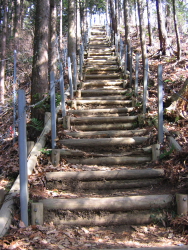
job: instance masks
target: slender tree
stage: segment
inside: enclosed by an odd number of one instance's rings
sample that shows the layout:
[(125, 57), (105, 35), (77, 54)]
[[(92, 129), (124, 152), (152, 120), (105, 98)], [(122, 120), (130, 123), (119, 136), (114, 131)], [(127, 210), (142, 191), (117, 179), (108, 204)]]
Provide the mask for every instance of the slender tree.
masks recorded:
[[(50, 5), (49, 0), (37, 0), (36, 3), (35, 29), (34, 45), (33, 64), (32, 77), (31, 100), (32, 104), (34, 104), (39, 101), (43, 99), (43, 98), (49, 90), (48, 77), (48, 55), (49, 33), (49, 25)], [(34, 109), (36, 108), (32, 109), (32, 117), (35, 117), (39, 119), (43, 119), (44, 117), (44, 110), (40, 109)]]
[(144, 12), (144, 4), (141, 0), (137, 0), (138, 8), (139, 25), (140, 35), (140, 39), (142, 54), (142, 63), (144, 67), (145, 65), (145, 60), (147, 56), (146, 49), (145, 31), (144, 28), (144, 20), (143, 16)]
[(169, 41), (168, 39), (166, 30), (165, 25), (165, 20), (163, 16), (162, 5), (162, 4), (161, 0), (156, 0), (157, 17), (158, 25), (159, 36), (160, 44), (160, 49), (164, 55), (169, 55)]
[(173, 14), (174, 24), (176, 36), (177, 50), (177, 59), (180, 60), (181, 58), (181, 50), (180, 39), (178, 26), (177, 22), (176, 9), (175, 4), (175, 0), (172, 0), (173, 10)]
[(3, 7), (4, 12), (3, 17), (3, 25), (1, 34), (0, 47), (1, 47), (0, 58), (1, 62), (0, 60), (0, 103), (4, 104), (5, 86), (5, 74), (6, 62), (5, 58), (6, 54), (6, 50), (7, 32), (7, 12), (8, 0), (4, 0)]
[(14, 24), (14, 44), (15, 44), (14, 46), (16, 50), (19, 48), (19, 39), (21, 28), (21, 2), (20, 0), (16, 0), (15, 3), (15, 9)]
[(147, 12), (148, 26), (149, 41), (149, 46), (152, 46), (153, 42), (153, 38), (152, 33), (151, 24), (150, 20), (151, 16), (150, 7), (149, 0), (146, 0)]
[(56, 19), (57, 20), (56, 2), (55, 0), (50, 0), (50, 19), (49, 26), (50, 36), (49, 53), (49, 71), (53, 71), (56, 77), (57, 71), (57, 50), (58, 46), (57, 39), (57, 33), (56, 29), (57, 25)]
[(73, 54), (76, 54), (76, 9), (75, 0), (69, 0), (68, 3), (68, 55), (72, 60), (73, 62)]

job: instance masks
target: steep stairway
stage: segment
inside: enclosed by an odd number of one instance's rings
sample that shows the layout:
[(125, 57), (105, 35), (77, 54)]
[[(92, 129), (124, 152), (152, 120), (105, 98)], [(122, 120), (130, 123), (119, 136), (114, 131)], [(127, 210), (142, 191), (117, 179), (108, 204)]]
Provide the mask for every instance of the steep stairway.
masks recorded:
[[(56, 189), (62, 191), (58, 198), (44, 199), (40, 201), (44, 207), (44, 217), (46, 222), (54, 221), (54, 224), (71, 225), (83, 225), (87, 226), (94, 225), (102, 226), (113, 225), (137, 225), (160, 221), (164, 216), (163, 211), (171, 206), (173, 201), (173, 196), (161, 190), (161, 184), (164, 179), (164, 169), (155, 169), (147, 167), (148, 163), (152, 161), (152, 147), (147, 145), (149, 134), (147, 130), (138, 128), (138, 115), (132, 103), (130, 90), (126, 89), (126, 83), (119, 68), (118, 61), (113, 49), (107, 39), (104, 27), (94, 26), (91, 31), (87, 55), (85, 62), (85, 73), (84, 80), (77, 92), (75, 100), (67, 100), (68, 110), (67, 125), (69, 129), (63, 130), (59, 130), (58, 136), (60, 137), (57, 143), (58, 147), (53, 152), (53, 157), (60, 157), (60, 164), (63, 160), (69, 167), (67, 171), (50, 172), (46, 173), (47, 187), (50, 191)], [(62, 118), (58, 118), (58, 127), (63, 127), (63, 122)]]

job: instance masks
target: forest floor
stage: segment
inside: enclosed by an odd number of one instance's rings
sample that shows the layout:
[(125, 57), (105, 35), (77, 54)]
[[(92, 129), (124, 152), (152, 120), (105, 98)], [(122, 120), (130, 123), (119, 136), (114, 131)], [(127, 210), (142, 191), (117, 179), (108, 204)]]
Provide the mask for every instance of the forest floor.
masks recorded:
[[(172, 218), (170, 214), (167, 222), (163, 222), (163, 225), (150, 225), (139, 227), (134, 226), (130, 227), (112, 227), (107, 230), (105, 228), (93, 227), (88, 228), (84, 227), (73, 227), (72, 229), (64, 227), (55, 227), (53, 224), (40, 226), (30, 226), (25, 228), (19, 217), (19, 197), (17, 200), (17, 210), (14, 216), (11, 228), (8, 234), (0, 240), (0, 249), (105, 249), (116, 248), (161, 246), (188, 245), (188, 217)], [(153, 137), (157, 136), (157, 132), (153, 125), (157, 112), (157, 68), (158, 64), (163, 64), (163, 79), (165, 84), (164, 91), (164, 104), (174, 92), (179, 91), (188, 77), (188, 36), (181, 36), (182, 52), (182, 57), (181, 61), (177, 62), (174, 56), (168, 57), (156, 54), (158, 47), (158, 41), (151, 47), (148, 46), (149, 68), (150, 72), (149, 77), (148, 113), (147, 115), (150, 119), (142, 126), (150, 128), (153, 127)], [(184, 109), (186, 117), (181, 117), (177, 111), (173, 116), (168, 114), (164, 116), (164, 123), (169, 132), (176, 140), (182, 148), (182, 152), (172, 152), (166, 155), (162, 160), (154, 162), (153, 166), (165, 169), (168, 184), (179, 192), (187, 193), (188, 189), (188, 134), (187, 103)], [(12, 75), (10, 74), (7, 78), (6, 86), (7, 90), (7, 102), (0, 114), (1, 137), (0, 152), (0, 203), (4, 202), (1, 199), (10, 189), (19, 172), (19, 163), (18, 140), (13, 144), (12, 131), (13, 118), (12, 103)], [(17, 66), (18, 70), (18, 87), (26, 90), (27, 105), (30, 104), (31, 73), (31, 61), (32, 55), (31, 36), (27, 36), (28, 40), (24, 39), (25, 46), (20, 49)], [(35, 175), (29, 177), (30, 184), (34, 183), (39, 186), (39, 194), (34, 194), (30, 189), (30, 199), (36, 197), (58, 195), (56, 192), (49, 194), (45, 188), (43, 182), (45, 161), (49, 161), (48, 156), (41, 154)], [(132, 40), (134, 55), (140, 51), (137, 37), (133, 35)], [(169, 150), (168, 142), (165, 140), (163, 147), (165, 152)], [(27, 120), (30, 121), (30, 111), (27, 111)], [(63, 167), (68, 170), (69, 166), (63, 163)], [(139, 85), (142, 81), (141, 74), (139, 77)], [(10, 69), (12, 66), (12, 62), (8, 63)], [(172, 41), (172, 45), (175, 50), (174, 44)], [(10, 53), (12, 53), (11, 49), (9, 48)]]

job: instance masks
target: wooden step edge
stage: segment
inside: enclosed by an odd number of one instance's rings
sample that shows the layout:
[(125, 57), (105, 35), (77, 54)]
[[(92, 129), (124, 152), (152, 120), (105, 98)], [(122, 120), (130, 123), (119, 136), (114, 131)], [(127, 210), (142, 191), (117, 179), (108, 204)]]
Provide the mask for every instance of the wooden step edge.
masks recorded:
[[(132, 212), (126, 212), (128, 213), (123, 212), (119, 213), (119, 212), (100, 215), (95, 215), (97, 214), (92, 213), (92, 217), (91, 215), (87, 217), (76, 216), (75, 215), (73, 220), (69, 219), (60, 219), (58, 215), (55, 216), (55, 220), (54, 223), (55, 225), (80, 226), (105, 226), (126, 225), (144, 225), (154, 223), (154, 224), (165, 220), (167, 218), (166, 217), (165, 213), (159, 212), (154, 212), (146, 211), (144, 212), (136, 211), (136, 213)], [(141, 248), (146, 250), (148, 248)], [(167, 248), (163, 248), (159, 250), (162, 250)], [(171, 247), (167, 249), (171, 250)], [(180, 248), (175, 248), (178, 249), (182, 249)], [(130, 248), (130, 250), (134, 249)], [(135, 250), (139, 249), (135, 248)], [(128, 248), (124, 249), (127, 250)]]
[(129, 180), (131, 179), (154, 178), (164, 177), (164, 170), (162, 169), (137, 169), (133, 170), (120, 170), (100, 171), (93, 171), (73, 172), (48, 172), (46, 173), (46, 177), (47, 181), (52, 180), (57, 181), (67, 179), (65, 180), (71, 179), (83, 181), (104, 180), (120, 180), (124, 179)]
[(113, 114), (114, 113), (118, 113), (131, 112), (135, 110), (135, 108), (133, 107), (128, 107), (126, 108), (113, 108), (107, 109), (109, 108), (105, 109), (96, 109), (80, 110), (68, 110), (67, 113), (70, 114), (78, 114), (76, 115), (87, 113), (109, 113)]
[(137, 136), (146, 135), (147, 131), (146, 129), (139, 129), (137, 130), (127, 130), (109, 131), (80, 131), (76, 132), (72, 131), (70, 132), (66, 132), (66, 135), (73, 137), (79, 138), (92, 137), (117, 137), (121, 136), (122, 137)]
[[(165, 247), (151, 247), (135, 248), (124, 248), (118, 249), (120, 248), (116, 249), (114, 248), (110, 250), (179, 250), (177, 249), (181, 250), (188, 249), (188, 246), (167, 246)], [(159, 219), (162, 220), (163, 220), (163, 218)], [(105, 250), (109, 250), (107, 249), (102, 249)], [(145, 223), (140, 223), (143, 224)], [(165, 220), (165, 217), (164, 218)]]
[[(97, 116), (93, 117), (83, 116), (81, 117), (70, 117), (70, 121), (71, 123), (75, 123), (84, 122), (84, 123), (91, 122), (105, 122), (103, 123), (110, 122), (119, 122), (117, 121), (124, 122), (137, 121), (138, 117), (139, 116), (125, 116), (119, 117), (121, 116), (117, 117), (115, 116), (103, 117)], [(61, 117), (60, 119), (62, 119)]]
[[(144, 155), (151, 154), (152, 152), (152, 147), (150, 146), (142, 148), (141, 148), (134, 150), (130, 152), (123, 153), (123, 156), (120, 152), (120, 154), (104, 154), (100, 153), (84, 152), (86, 151), (75, 149), (77, 150), (71, 149), (64, 149), (66, 148), (60, 149), (55, 149), (56, 152), (61, 155), (65, 157), (67, 156), (67, 157), (71, 156), (76, 157), (86, 157), (84, 156), (91, 157), (116, 157), (133, 156), (131, 155), (138, 156), (140, 154)], [(48, 151), (52, 151), (52, 149), (48, 149)]]
[(103, 138), (85, 139), (65, 139), (57, 141), (65, 146), (69, 146), (76, 147), (74, 146), (81, 147), (103, 147), (113, 146), (130, 145), (137, 145), (146, 142), (149, 137), (145, 136), (141, 137), (130, 137), (112, 138)]
[(165, 195), (151, 195), (139, 196), (117, 197), (113, 197), (93, 198), (89, 198), (91, 197), (85, 198), (63, 199), (59, 198), (55, 199), (48, 199), (40, 200), (39, 202), (43, 203), (44, 208), (47, 209), (55, 209), (55, 210), (59, 209), (63, 210), (90, 211), (124, 211), (141, 210), (145, 209), (166, 208), (172, 205), (173, 200), (173, 196), (168, 194), (163, 194)]
[(96, 100), (98, 99), (92, 100), (87, 99), (83, 100), (66, 100), (67, 105), (68, 104), (72, 104), (73, 102), (77, 104), (77, 105), (84, 104), (91, 104), (106, 105), (111, 105), (115, 104), (119, 105), (128, 104), (132, 104), (132, 100)]
[[(162, 178), (154, 178), (156, 179), (152, 179), (126, 180), (99, 180), (91, 181), (93, 180), (85, 181), (78, 181), (74, 179), (69, 180), (65, 179), (60, 181), (54, 180), (48, 180), (46, 184), (46, 188), (50, 190), (50, 189), (67, 190), (73, 191), (74, 190), (84, 191), (91, 192), (92, 190), (96, 190), (96, 192), (101, 190), (109, 192), (109, 190), (125, 190), (139, 188), (141, 189), (145, 187), (152, 187), (156, 185), (160, 185)], [(74, 183), (74, 187), (73, 188), (72, 183)]]
[(120, 123), (112, 124), (108, 123), (98, 124), (93, 124), (79, 125), (75, 125), (73, 126), (72, 124), (71, 129), (73, 130), (77, 129), (75, 130), (88, 131), (95, 131), (112, 130), (121, 130), (134, 129), (137, 125), (136, 121), (135, 123), (126, 122), (128, 123)]
[(131, 156), (111, 157), (94, 157), (94, 156), (91, 158), (79, 158), (75, 159), (71, 158), (67, 159), (68, 162), (72, 164), (90, 165), (107, 166), (111, 166), (124, 165), (129, 164), (134, 166), (139, 164), (144, 164), (148, 162), (151, 162), (152, 158), (152, 156), (151, 155), (146, 156), (142, 155), (144, 156), (133, 155), (135, 156)]

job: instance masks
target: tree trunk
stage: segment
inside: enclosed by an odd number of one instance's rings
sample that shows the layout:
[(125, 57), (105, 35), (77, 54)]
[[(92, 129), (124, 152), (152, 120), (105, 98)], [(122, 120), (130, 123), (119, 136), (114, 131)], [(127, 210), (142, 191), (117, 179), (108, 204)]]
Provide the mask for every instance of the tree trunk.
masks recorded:
[(15, 3), (15, 10), (14, 25), (14, 47), (17, 51), (19, 48), (19, 39), (21, 27), (21, 4), (20, 0), (16, 0)]
[(160, 49), (163, 55), (169, 55), (169, 42), (167, 36), (167, 34), (165, 26), (165, 21), (163, 15), (162, 9), (162, 5), (161, 0), (156, 0), (157, 16), (158, 25), (159, 35), (160, 45)]
[[(39, 101), (42, 100), (45, 95), (49, 92), (48, 75), (48, 59), (49, 29), (49, 25), (50, 5), (49, 0), (37, 0), (36, 5), (35, 29), (34, 46), (33, 64), (32, 77), (31, 96), (31, 100), (32, 104), (34, 104)], [(34, 117), (38, 119), (44, 119), (44, 111), (42, 108), (38, 109), (33, 108), (32, 111), (32, 117)]]
[(145, 33), (144, 24), (144, 20), (143, 16), (144, 12), (144, 5), (142, 1), (141, 0), (137, 0), (138, 7), (138, 11), (139, 25), (140, 35), (140, 39), (142, 54), (142, 58), (143, 70), (145, 66), (145, 60), (147, 56), (146, 49)]
[(5, 71), (6, 63), (5, 59), (6, 53), (6, 49), (7, 31), (7, 8), (8, 0), (4, 0), (3, 8), (4, 10), (3, 25), (1, 39), (0, 43), (1, 47), (0, 58), (1, 62), (0, 60), (0, 103), (4, 104), (5, 86), (4, 81), (5, 83)]
[(76, 13), (75, 0), (70, 0), (68, 3), (68, 55), (71, 59), (71, 62), (73, 62), (73, 54), (76, 54)]
[(148, 25), (148, 29), (149, 39), (149, 46), (152, 46), (153, 42), (152, 30), (151, 27), (150, 18), (151, 16), (149, 4), (149, 0), (146, 0), (147, 10)]
[(176, 36), (177, 50), (177, 60), (180, 60), (181, 58), (181, 52), (180, 39), (178, 26), (177, 21), (176, 11), (175, 4), (175, 0), (172, 0), (173, 8), (173, 12), (174, 24)]
[[(128, 0), (124, 0), (123, 7), (124, 5), (124, 15), (125, 31), (125, 45), (127, 45), (127, 51), (130, 51), (131, 44), (130, 40), (130, 36), (129, 21), (129, 15)], [(130, 70), (130, 53), (128, 53), (127, 64), (127, 69)]]
[(60, 50), (62, 53), (63, 47), (63, 0), (60, 0), (60, 28), (59, 32), (60, 36), (59, 34), (59, 40)]
[(55, 76), (57, 75), (57, 49), (58, 45), (56, 39), (56, 21), (57, 17), (56, 8), (56, 1), (54, 0), (50, 0), (50, 20), (49, 24), (50, 28), (50, 36), (49, 53), (49, 70), (50, 72), (53, 71)]
[(113, 38), (114, 42), (113, 42), (115, 45), (115, 34), (117, 34), (117, 18), (115, 14), (114, 5), (112, 0), (109, 0), (110, 4), (110, 12), (112, 23), (112, 28), (114, 33), (114, 37)]

